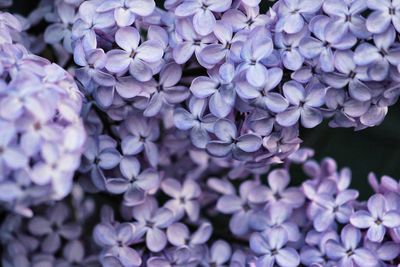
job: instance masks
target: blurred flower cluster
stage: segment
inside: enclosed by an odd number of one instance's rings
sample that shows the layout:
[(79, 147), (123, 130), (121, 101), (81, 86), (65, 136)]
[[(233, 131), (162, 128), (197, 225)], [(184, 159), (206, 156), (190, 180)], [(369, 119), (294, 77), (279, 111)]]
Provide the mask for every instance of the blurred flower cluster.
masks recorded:
[[(137, 267), (141, 266), (158, 267), (169, 266), (202, 267), (228, 266), (233, 267), (262, 266), (398, 266), (400, 253), (400, 183), (392, 178), (384, 175), (379, 181), (372, 172), (368, 178), (375, 193), (366, 202), (358, 200), (359, 192), (350, 188), (351, 172), (348, 168), (339, 169), (333, 159), (325, 158), (319, 163), (311, 158), (313, 150), (301, 149), (286, 160), (284, 166), (273, 168), (261, 176), (237, 171), (228, 166), (219, 170), (226, 175), (214, 176), (210, 169), (204, 169), (196, 176), (179, 174), (179, 169), (162, 181), (157, 194), (147, 195), (140, 204), (133, 204), (135, 192), (148, 184), (144, 179), (153, 180), (148, 172), (139, 175), (127, 183), (121, 178), (115, 178), (109, 186), (116, 193), (124, 194), (123, 199), (115, 198), (111, 201), (95, 202), (96, 195), (85, 194), (81, 186), (75, 185), (71, 196), (45, 208), (38, 207), (34, 217), (27, 218), (10, 213), (1, 225), (0, 238), (4, 246), (3, 266), (54, 266), (58, 267), (77, 266)], [(82, 231), (93, 231), (93, 239)], [(298, 186), (293, 185), (300, 180), (305, 181)], [(303, 171), (299, 173), (299, 165)]]
[(71, 75), (59, 66), (51, 63), (46, 59), (29, 53), (23, 45), (16, 43), (21, 37), (22, 25), (17, 18), (8, 13), (0, 13), (0, 20), (0, 166), (0, 203), (9, 209), (27, 216), (32, 216), (30, 206), (51, 200), (60, 200), (69, 194), (72, 188), (74, 173), (80, 165), (80, 158), (83, 151), (86, 135), (80, 113), (82, 102), (82, 96)]
[[(152, 0), (42, 0), (28, 15), (0, 12), (0, 204), (7, 216), (1, 223), (2, 265), (6, 267), (95, 267), (173, 267), (356, 266), (397, 266), (400, 262), (400, 183), (387, 175), (378, 180), (372, 173), (368, 179), (375, 193), (365, 202), (359, 199), (359, 192), (350, 188), (351, 174), (349, 169), (338, 169), (334, 160), (327, 157), (319, 163), (313, 159), (314, 150), (301, 147), (300, 128), (313, 128), (327, 120), (330, 126), (360, 130), (380, 124), (400, 94), (400, 2), (395, 0), (166, 0), (160, 7)], [(0, 7), (13, 9), (13, 0), (0, 0)], [(268, 11), (260, 7), (269, 4)]]
[(32, 266), (39, 267), (99, 267), (98, 254), (99, 250), (94, 244), (89, 235), (84, 234), (87, 229), (83, 228), (89, 225), (89, 219), (92, 219), (96, 207), (93, 199), (84, 195), (83, 189), (76, 185), (73, 189), (69, 197), (50, 206), (37, 206), (34, 208), (35, 216), (31, 218), (25, 218), (21, 216), (13, 214), (7, 215), (0, 226), (0, 243), (3, 249), (2, 261), (1, 262), (3, 267), (28, 267)]

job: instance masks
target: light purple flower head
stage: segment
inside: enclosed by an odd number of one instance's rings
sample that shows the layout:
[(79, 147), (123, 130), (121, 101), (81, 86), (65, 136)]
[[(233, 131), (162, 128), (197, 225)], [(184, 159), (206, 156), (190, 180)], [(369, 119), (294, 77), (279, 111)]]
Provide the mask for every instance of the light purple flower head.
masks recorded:
[(354, 264), (368, 266), (378, 266), (378, 261), (375, 255), (368, 249), (360, 247), (361, 235), (361, 231), (350, 225), (346, 225), (342, 230), (340, 236), (340, 242), (335, 240), (329, 240), (326, 244), (327, 254), (328, 258), (334, 260), (338, 262), (339, 266), (345, 266), (350, 264)]
[[(3, 44), (0, 46), (2, 73), (0, 100), (0, 122), (1, 126), (0, 157), (0, 170), (2, 193), (2, 202), (14, 206), (21, 201), (28, 207), (31, 205), (27, 199), (41, 199), (45, 201), (51, 199), (60, 199), (68, 195), (72, 188), (72, 181), (75, 170), (79, 167), (82, 152), (86, 136), (82, 121), (79, 115), (82, 104), (82, 97), (71, 75), (55, 64), (51, 63), (45, 59), (31, 54), (18, 44)], [(35, 196), (34, 191), (30, 192), (33, 187), (42, 188), (42, 192)]]
[(104, 0), (96, 9), (97, 12), (108, 12), (113, 11), (116, 24), (120, 27), (124, 27), (132, 25), (135, 22), (136, 16), (148, 16), (154, 11), (155, 7), (155, 2), (152, 0)]
[(181, 17), (192, 17), (192, 21), (195, 31), (199, 34), (203, 36), (210, 34), (213, 31), (216, 24), (216, 20), (214, 12), (223, 12), (229, 9), (233, 0), (184, 0), (181, 4), (176, 7), (175, 12), (176, 16)]
[(250, 241), (250, 247), (258, 257), (256, 261), (256, 266), (272, 266), (275, 264), (282, 267), (285, 266), (289, 267), (294, 266), (298, 266), (300, 262), (300, 258), (296, 250), (290, 247), (286, 247), (286, 244), (288, 241), (286, 230), (280, 227), (278, 227), (269, 230), (263, 234), (255, 233), (251, 236)]
[(321, 0), (314, 1), (310, 0), (284, 0), (278, 2), (277, 6), (279, 19), (276, 25), (276, 29), (279, 33), (283, 31), (289, 34), (293, 34), (298, 33), (302, 29), (304, 24), (305, 24), (304, 17), (317, 13), (321, 7), (323, 1)]
[(390, 203), (387, 204), (387, 201), (384, 196), (380, 194), (376, 194), (368, 200), (368, 211), (360, 210), (353, 214), (350, 219), (350, 223), (356, 227), (363, 229), (368, 228), (367, 235), (368, 239), (373, 242), (382, 242), (386, 232), (386, 229), (388, 229), (400, 227), (400, 214), (398, 210), (392, 209)]
[(398, 16), (397, 16), (400, 9), (400, 5), (397, 1), (393, 0), (385, 0), (383, 1), (371, 0), (366, 1), (368, 8), (373, 11), (368, 17), (366, 24), (368, 30), (374, 34), (381, 33), (388, 29), (392, 24), (399, 33), (400, 30), (400, 22)]

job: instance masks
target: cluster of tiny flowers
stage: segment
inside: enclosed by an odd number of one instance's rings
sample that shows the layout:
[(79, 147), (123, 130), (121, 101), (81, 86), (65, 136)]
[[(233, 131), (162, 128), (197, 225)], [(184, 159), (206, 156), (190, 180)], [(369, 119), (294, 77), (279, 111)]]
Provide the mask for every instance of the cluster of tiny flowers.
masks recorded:
[(51, 64), (48, 60), (30, 53), (21, 44), (15, 43), (21, 38), (20, 33), (22, 29), (20, 21), (9, 13), (0, 13), (0, 201), (1, 205), (24, 215), (31, 216), (30, 206), (49, 200), (58, 200), (69, 194), (72, 187), (74, 172), (79, 166), (86, 135), (82, 121), (79, 115), (82, 104), (82, 97), (71, 75), (56, 64)]
[[(268, 0), (167, 0), (158, 8), (154, 0), (41, 0), (36, 9), (26, 16), (0, 12), (0, 211), (6, 214), (0, 223), (1, 265), (7, 267), (271, 267), (319, 266), (358, 267), (400, 266), (400, 182), (384, 175), (379, 181), (373, 173), (367, 178), (375, 193), (366, 201), (359, 200), (359, 191), (350, 188), (351, 172), (346, 168), (340, 170), (333, 159), (325, 158), (320, 163), (313, 159), (314, 150), (301, 147), (300, 128), (314, 128), (326, 119), (331, 127), (349, 127), (359, 130), (380, 124), (400, 95), (400, 0), (288, 0), (268, 1), (270, 8), (265, 12), (260, 8)], [(0, 0), (0, 8), (12, 6), (13, 0)], [(38, 55), (49, 57), (60, 65), (55, 64)]]
[[(309, 157), (313, 152), (302, 148), (285, 161), (285, 166), (266, 171), (264, 175), (247, 175), (243, 172), (234, 174), (229, 172), (216, 178), (208, 168), (196, 176), (169, 176), (161, 181), (159, 193), (147, 195), (142, 203), (132, 207), (133, 198), (135, 191), (131, 187), (144, 187), (142, 174), (129, 185), (120, 178), (118, 185), (115, 180), (112, 186), (114, 191), (125, 192), (118, 217), (110, 213), (107, 220), (103, 220), (95, 226), (93, 233), (94, 241), (102, 248), (99, 259), (102, 266), (123, 267), (145, 266), (152, 267), (170, 266), (235, 267), (253, 266), (258, 267), (273, 266), (290, 267), (301, 266), (377, 266), (398, 266), (400, 253), (400, 184), (392, 178), (385, 176), (379, 182), (374, 175), (370, 174), (369, 180), (376, 193), (365, 202), (358, 200), (359, 191), (349, 188), (352, 173), (346, 168), (338, 170), (334, 159), (326, 158), (319, 164)], [(294, 181), (303, 178), (304, 182), (299, 186), (292, 185), (290, 171), (300, 163), (307, 178), (294, 176)], [(227, 170), (233, 170), (231, 165)]]
[(265, 14), (260, 12), (259, 1), (243, 0), (173, 0), (164, 2), (164, 9), (157, 8), (153, 0), (99, 0), (77, 1), (58, 1), (60, 18), (64, 12), (68, 12), (68, 18), (47, 28), (45, 38), (54, 42), (62, 41), (67, 50), (73, 49), (73, 57), (78, 66), (75, 75), (89, 101), (116, 123), (124, 122), (133, 114), (144, 120), (155, 121), (154, 127), (174, 128), (186, 134), (194, 147), (205, 150), (212, 156), (238, 160), (262, 166), (268, 163), (281, 161), (300, 147), (299, 127), (312, 128), (318, 125), (326, 118), (332, 127), (353, 127), (358, 130), (377, 125), (382, 122), (390, 106), (396, 102), (400, 91), (398, 84), (400, 80), (399, 21), (400, 4), (394, 0), (277, 0)]
[(8, 215), (3, 221), (0, 227), (0, 243), (2, 247), (3, 254), (1, 263), (3, 267), (100, 267), (98, 259), (98, 250), (89, 236), (85, 235), (83, 226), (88, 224), (87, 220), (95, 218), (100, 219), (93, 216), (95, 209), (94, 200), (85, 196), (80, 187), (75, 186), (69, 198), (55, 203), (50, 206), (38, 206), (34, 208), (35, 216), (31, 218), (22, 217), (18, 215), (12, 214)]

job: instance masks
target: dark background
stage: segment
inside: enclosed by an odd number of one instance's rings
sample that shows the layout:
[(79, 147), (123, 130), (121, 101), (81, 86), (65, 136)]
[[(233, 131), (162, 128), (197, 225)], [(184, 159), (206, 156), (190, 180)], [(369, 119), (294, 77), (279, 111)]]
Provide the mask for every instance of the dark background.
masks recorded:
[[(351, 168), (353, 173), (353, 179), (352, 186), (360, 191), (362, 199), (366, 199), (371, 192), (370, 188), (367, 181), (367, 176), (370, 171), (374, 172), (379, 176), (384, 174), (395, 177), (400, 177), (400, 103), (389, 109), (389, 113), (383, 123), (379, 126), (356, 132), (351, 129), (345, 129), (341, 128), (337, 129), (329, 128), (326, 122), (322, 125), (310, 130), (302, 130), (301, 135), (305, 146), (313, 148), (316, 152), (316, 158), (321, 159), (328, 156), (333, 157), (338, 163), (339, 167), (343, 167), (347, 166)], [(27, 14), (37, 5), (38, 1), (14, 0), (14, 5), (10, 11), (13, 12)], [(265, 12), (273, 1), (269, 1), (263, 0), (261, 10)], [(162, 7), (164, 1), (160, 0), (156, 0), (158, 6)]]

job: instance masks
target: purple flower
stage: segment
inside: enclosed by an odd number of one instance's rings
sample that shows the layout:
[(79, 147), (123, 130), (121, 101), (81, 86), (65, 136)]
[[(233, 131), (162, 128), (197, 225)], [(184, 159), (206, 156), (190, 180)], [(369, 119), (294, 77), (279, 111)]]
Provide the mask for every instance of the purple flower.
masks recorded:
[(270, 37), (261, 29), (254, 29), (254, 34), (263, 37), (261, 38), (253, 38), (248, 41), (244, 43), (240, 54), (242, 63), (238, 67), (238, 72), (244, 72), (247, 80), (250, 84), (256, 87), (263, 86), (268, 80), (268, 73), (266, 68), (261, 61), (271, 55), (273, 48), (273, 43)]
[(348, 223), (353, 210), (351, 203), (353, 201), (359, 196), (358, 191), (354, 190), (344, 190), (339, 193), (334, 197), (328, 194), (324, 194), (324, 193), (316, 195), (313, 201), (322, 209), (317, 213), (313, 221), (313, 225), (316, 230), (320, 232), (328, 230), (334, 225), (335, 220), (339, 221), (342, 224)]
[(127, 223), (120, 224), (116, 226), (113, 226), (109, 224), (101, 223), (96, 226), (93, 233), (93, 237), (97, 244), (103, 248), (103, 257), (102, 261), (105, 266), (125, 266), (123, 267), (140, 266), (142, 262), (140, 254), (129, 246), (138, 240), (138, 233), (136, 228), (133, 224)]
[(111, 87), (106, 87), (100, 86), (94, 91), (96, 99), (100, 106), (105, 107), (103, 108), (108, 108), (112, 106), (113, 102), (120, 97), (124, 99), (134, 99), (137, 97), (147, 97), (147, 99), (154, 89), (146, 85), (150, 82), (143, 83), (139, 82), (131, 76), (120, 76), (122, 77), (117, 77), (115, 81), (115, 85)]
[(203, 66), (208, 67), (212, 67), (201, 59), (203, 58), (201, 55), (203, 48), (208, 44), (214, 43), (215, 39), (213, 35), (202, 36), (196, 33), (189, 19), (182, 19), (175, 22), (177, 23), (176, 27), (177, 43), (173, 48), (173, 58), (177, 64), (183, 64), (187, 62), (191, 58), (194, 53), (198, 62)]
[(380, 183), (376, 176), (372, 171), (368, 176), (368, 181), (370, 185), (376, 193), (382, 193), (397, 192), (399, 187), (399, 183), (393, 178), (385, 175), (380, 178)]
[(256, 88), (251, 85), (245, 81), (241, 81), (237, 82), (237, 92), (239, 96), (243, 99), (249, 99), (251, 104), (261, 109), (277, 113), (285, 111), (288, 108), (289, 104), (285, 97), (278, 93), (273, 91), (280, 83), (282, 79), (283, 73), (282, 69), (274, 67), (275, 68), (268, 69), (267, 72), (268, 80), (262, 88)]
[(122, 139), (121, 143), (123, 154), (127, 156), (136, 155), (144, 151), (146, 157), (149, 162), (152, 166), (156, 166), (158, 162), (159, 155), (158, 154), (158, 148), (154, 142), (159, 138), (159, 130), (156, 120), (150, 120), (137, 116), (132, 116), (125, 121), (125, 125), (127, 133)]
[(26, 167), (28, 163), (28, 158), (22, 149), (15, 144), (13, 140), (15, 139), (17, 133), (17, 129), (13, 124), (3, 120), (1, 120), (0, 123), (0, 149), (1, 153), (0, 154), (0, 169), (3, 170), (11, 169), (12, 170)]
[(323, 1), (321, 0), (314, 1), (310, 0), (284, 0), (279, 2), (278, 9), (278, 15), (279, 19), (276, 25), (276, 31), (281, 32), (283, 31), (289, 34), (294, 34), (299, 32), (303, 27), (305, 23), (304, 19), (304, 15), (309, 15), (317, 12), (321, 7)]
[(334, 71), (333, 49), (341, 50), (345, 50), (349, 49), (355, 45), (358, 39), (352, 35), (348, 34), (346, 35), (338, 41), (334, 41), (330, 42), (327, 38), (327, 26), (329, 25), (330, 21), (329, 17), (320, 15), (312, 19), (309, 26), (310, 30), (316, 37), (306, 37), (301, 41), (300, 46), (300, 52), (305, 58), (310, 59), (318, 58), (319, 65), (324, 72), (330, 72)]
[(369, 1), (358, 0), (350, 2), (343, 0), (336, 1), (334, 0), (323, 1), (323, 9), (325, 13), (329, 15), (331, 19), (330, 23), (326, 26), (326, 37), (328, 41), (333, 43), (339, 41), (347, 34), (352, 34), (359, 38), (365, 39), (369, 37), (370, 34), (367, 29), (365, 24), (365, 20), (362, 16), (361, 13), (367, 9), (367, 4), (365, 3)]
[(65, 259), (61, 259), (57, 261), (57, 267), (67, 267), (73, 265), (83, 266), (94, 267), (98, 265), (97, 255), (93, 255), (85, 257), (85, 248), (83, 242), (82, 242), (78, 240), (74, 240), (69, 242), (64, 246), (63, 253), (63, 258)]
[(41, 244), (41, 248), (43, 252), (52, 253), (56, 252), (61, 246), (62, 242), (61, 237), (67, 240), (71, 240), (75, 239), (80, 236), (81, 232), (81, 227), (76, 223), (66, 223), (67, 219), (69, 219), (70, 215), (70, 211), (67, 206), (63, 203), (59, 203), (48, 210), (47, 217), (37, 216), (30, 220), (28, 226), (29, 231), (34, 235), (40, 237), (44, 236), (44, 240)]
[(369, 80), (366, 67), (357, 66), (353, 58), (355, 56), (353, 52), (349, 50), (344, 51), (336, 51), (334, 54), (334, 65), (337, 72), (328, 73), (324, 73), (323, 78), (326, 83), (334, 88), (340, 89), (348, 85), (349, 93), (351, 97), (359, 101), (366, 101), (370, 100), (372, 96), (369, 88), (365, 82)]
[(298, 266), (300, 262), (300, 258), (296, 250), (290, 247), (284, 246), (288, 243), (288, 238), (286, 230), (280, 227), (276, 227), (278, 228), (273, 228), (262, 234), (256, 233), (252, 234), (250, 238), (250, 248), (258, 257), (256, 261), (256, 266), (272, 266), (276, 263), (278, 266), (285, 267)]
[(145, 117), (153, 117), (161, 111), (164, 106), (172, 106), (179, 103), (185, 101), (189, 96), (189, 90), (185, 86), (181, 86), (177, 85), (182, 77), (182, 70), (180, 66), (174, 63), (169, 63), (161, 70), (158, 84), (156, 85), (156, 89), (154, 93), (150, 96), (149, 102), (146, 108), (143, 113)]
[(167, 236), (163, 230), (173, 223), (173, 213), (169, 209), (165, 208), (158, 208), (156, 200), (149, 198), (145, 202), (140, 205), (134, 207), (132, 213), (135, 220), (134, 224), (140, 233), (145, 235), (146, 244), (149, 249), (154, 252), (159, 252), (164, 249), (167, 244)]
[(200, 225), (195, 232), (191, 233), (186, 225), (182, 223), (175, 223), (169, 226), (167, 230), (167, 234), (168, 240), (171, 244), (177, 247), (181, 247), (186, 246), (193, 248), (197, 246), (205, 244), (211, 236), (213, 229), (211, 223), (205, 222), (200, 224)]
[(354, 61), (357, 65), (362, 66), (368, 66), (368, 74), (371, 79), (375, 81), (381, 81), (387, 78), (389, 73), (389, 69), (391, 65), (395, 67), (400, 64), (400, 50), (397, 48), (392, 48), (396, 35), (396, 31), (391, 27), (384, 32), (379, 34), (375, 34), (373, 38), (374, 40), (375, 46), (371, 44), (367, 43), (360, 44), (356, 49), (354, 53)]
[(123, 177), (119, 178), (113, 178), (107, 179), (106, 184), (106, 188), (110, 193), (117, 194), (124, 194), (124, 201), (125, 205), (130, 206), (135, 206), (144, 202), (147, 195), (151, 192), (158, 189), (159, 185), (159, 177), (158, 173), (154, 170), (150, 169), (143, 170), (140, 174), (140, 163), (136, 158), (132, 157), (126, 157), (121, 160), (120, 165), (120, 170)]
[(244, 134), (238, 137), (237, 129), (233, 122), (227, 119), (219, 119), (215, 124), (214, 129), (214, 133), (219, 140), (217, 141), (211, 141), (207, 144), (206, 148), (209, 153), (217, 157), (225, 157), (231, 154), (234, 158), (238, 158), (247, 157), (249, 153), (257, 151), (261, 146), (261, 138), (253, 133)]
[(97, 13), (96, 10), (98, 7), (94, 1), (84, 1), (79, 7), (78, 18), (73, 25), (72, 32), (72, 36), (73, 40), (81, 39), (84, 49), (88, 50), (97, 48), (96, 30), (100, 30), (112, 27), (115, 23), (113, 16), (107, 14)]
[(368, 211), (361, 210), (356, 212), (351, 216), (350, 220), (351, 224), (358, 228), (364, 229), (368, 227), (367, 235), (368, 239), (374, 242), (382, 242), (386, 232), (386, 228), (395, 228), (400, 226), (400, 215), (399, 211), (387, 209), (384, 196), (380, 194), (374, 194), (368, 201)]
[(171, 266), (180, 266), (195, 267), (199, 264), (198, 263), (197, 259), (191, 257), (191, 253), (190, 249), (186, 247), (182, 247), (178, 248), (173, 247), (173, 248), (166, 251), (163, 256), (153, 257), (152, 257), (147, 261), (147, 265), (148, 267)]
[(252, 181), (248, 181), (241, 184), (239, 191), (239, 197), (235, 194), (226, 194), (222, 196), (218, 199), (217, 206), (217, 210), (225, 214), (233, 214), (233, 215), (229, 223), (229, 227), (232, 232), (233, 233), (240, 236), (246, 234), (249, 230), (249, 226), (251, 215), (253, 212), (251, 208), (250, 203), (248, 200), (251, 189), (256, 187), (258, 185)]
[(324, 90), (323, 85), (318, 82), (310, 82), (306, 88), (305, 88), (299, 83), (295, 81), (288, 81), (283, 86), (283, 92), (285, 96), (288, 100), (291, 105), (286, 111), (277, 114), (276, 119), (279, 124), (283, 126), (288, 127), (295, 125), (299, 119), (301, 119), (301, 123), (304, 127), (308, 128), (312, 128), (316, 126), (322, 122), (322, 114), (318, 108), (324, 104), (325, 88)]
[(132, 25), (135, 21), (137, 16), (148, 16), (154, 11), (155, 7), (155, 2), (152, 0), (105, 0), (96, 8), (96, 12), (103, 12), (114, 11), (114, 18), (116, 22), (119, 27), (124, 27)]
[[(239, 9), (230, 9), (223, 13), (222, 17), (222, 21), (226, 24), (230, 25), (235, 33), (236, 32), (244, 29), (249, 30), (253, 29), (259, 26), (265, 26), (270, 20), (268, 16), (264, 14), (260, 14), (258, 6), (251, 7), (245, 6), (243, 11)], [(246, 0), (251, 1), (253, 0)]]
[(274, 37), (274, 43), (278, 48), (280, 52), (282, 60), (283, 65), (288, 69), (294, 71), (300, 69), (304, 62), (304, 58), (301, 54), (299, 50), (299, 46), (302, 39), (309, 35), (309, 31), (307, 27), (304, 27), (302, 30), (295, 34), (277, 33)]
[(194, 146), (201, 148), (205, 148), (210, 138), (207, 132), (213, 132), (213, 126), (215, 121), (215, 117), (211, 115), (204, 115), (205, 110), (207, 106), (205, 99), (197, 99), (193, 96), (189, 101), (189, 111), (179, 107), (174, 112), (174, 123), (177, 128), (181, 130), (190, 130), (190, 138)]
[(140, 41), (140, 34), (134, 27), (127, 27), (125, 28), (120, 28), (115, 35), (115, 42), (124, 50), (116, 49), (112, 50), (107, 53), (106, 69), (114, 73), (124, 74), (128, 70), (133, 77), (139, 81), (144, 82), (150, 80), (154, 73), (151, 67), (151, 63), (155, 63), (161, 59), (163, 55), (163, 50), (160, 44), (154, 40), (148, 40), (139, 45)]
[(90, 172), (91, 182), (100, 190), (105, 190), (105, 179), (104, 170), (111, 170), (117, 166), (120, 162), (121, 158), (120, 154), (116, 148), (117, 144), (115, 140), (110, 137), (106, 135), (100, 135), (100, 136), (88, 138), (85, 151), (83, 154), (82, 163), (80, 167), (80, 171), (84, 173)]
[(357, 229), (350, 225), (346, 225), (341, 232), (340, 238), (341, 242), (335, 240), (331, 240), (327, 241), (326, 246), (326, 251), (328, 258), (333, 260), (338, 261), (338, 266), (350, 266), (355, 264), (361, 266), (378, 266), (378, 261), (375, 255), (369, 250), (365, 248), (359, 246), (361, 238), (361, 232)]
[(270, 152), (275, 154), (279, 157), (285, 158), (300, 147), (301, 140), (298, 136), (298, 127), (290, 127), (288, 128), (283, 128), (281, 131), (272, 133), (273, 134), (268, 135), (263, 138), (263, 147), (267, 149)]
[(273, 203), (267, 204), (265, 208), (251, 214), (250, 223), (251, 228), (256, 231), (259, 231), (263, 233), (267, 233), (272, 229), (279, 227), (283, 228), (287, 233), (288, 241), (293, 242), (297, 242), (301, 237), (298, 226), (294, 222), (289, 219), (292, 214), (292, 208), (288, 205), (281, 203), (277, 202)]
[(389, 242), (391, 241), (385, 242), (380, 243), (368, 242), (369, 241), (365, 242), (365, 247), (374, 252), (379, 260), (380, 260), (380, 264), (386, 264), (383, 262), (388, 261), (393, 261), (400, 253), (400, 249), (399, 245), (394, 242)]
[(332, 231), (327, 231), (321, 233), (309, 231), (306, 237), (306, 243), (309, 245), (302, 247), (300, 255), (301, 263), (307, 266), (330, 266), (336, 263), (329, 260), (327, 256), (326, 243), (330, 240), (334, 240), (339, 242), (339, 238), (336, 232)]
[(61, 3), (57, 5), (57, 11), (60, 21), (50, 25), (46, 29), (44, 33), (44, 39), (46, 43), (52, 44), (56, 44), (62, 41), (63, 42), (63, 46), (69, 53), (73, 53), (72, 41), (72, 37), (71, 26), (74, 22), (76, 18), (76, 6), (66, 3), (61, 2)]
[(194, 79), (190, 87), (190, 91), (198, 98), (203, 99), (209, 97), (209, 107), (211, 114), (219, 118), (223, 118), (229, 115), (233, 108), (235, 103), (236, 97), (235, 85), (231, 82), (227, 82), (223, 80), (221, 76), (216, 69), (208, 70), (209, 77), (201, 76)]
[[(0, 32), (0, 43), (3, 44), (11, 44), (16, 37), (14, 34), (18, 36), (22, 31), (23, 26), (21, 22), (18, 18), (11, 14), (7, 12), (2, 12), (1, 16), (0, 14), (1, 24), (2, 28)], [(2, 1), (6, 1), (8, 0), (4, 0)]]
[(210, 249), (208, 253), (207, 252), (206, 257), (202, 262), (202, 266), (207, 267), (225, 267), (230, 258), (232, 253), (232, 250), (230, 246), (226, 241), (222, 240), (217, 240), (212, 244)]
[(290, 176), (286, 169), (275, 169), (268, 174), (268, 183), (269, 187), (263, 185), (255, 187), (250, 191), (249, 198), (250, 202), (257, 204), (282, 203), (292, 208), (298, 208), (303, 205), (304, 201), (304, 196), (300, 190), (294, 187), (286, 188), (289, 184), (290, 180)]
[(220, 43), (207, 45), (202, 51), (201, 56), (203, 61), (209, 65), (214, 66), (221, 62), (232, 61), (236, 61), (236, 62), (240, 60), (240, 52), (246, 38), (246, 35), (238, 33), (234, 35), (232, 28), (229, 24), (227, 24), (222, 21), (216, 24), (213, 32)]
[(103, 71), (106, 63), (107, 57), (102, 49), (96, 49), (90, 50), (86, 53), (81, 43), (77, 43), (75, 46), (74, 55), (74, 60), (76, 64), (82, 67), (76, 70), (75, 73), (76, 78), (82, 83), (85, 88), (90, 86), (91, 82), (104, 86), (112, 86), (115, 84), (115, 80), (113, 76)]
[(185, 213), (186, 213), (191, 221), (195, 221), (199, 219), (200, 207), (199, 199), (201, 192), (201, 190), (198, 184), (194, 180), (187, 178), (182, 184), (175, 180), (176, 179), (168, 178), (163, 180), (161, 184), (161, 188), (165, 194), (166, 194), (172, 198), (166, 202), (163, 206), (174, 212), (174, 214), (177, 219), (183, 217)]
[(400, 20), (398, 14), (400, 11), (400, 3), (395, 0), (381, 0), (383, 1), (375, 0), (367, 0), (367, 5), (369, 9), (374, 10), (368, 17), (366, 23), (367, 28), (370, 32), (375, 33), (381, 33), (387, 30), (391, 23), (392, 23), (398, 32), (400, 32)]
[(181, 17), (186, 17), (193, 16), (193, 24), (195, 31), (199, 34), (203, 36), (210, 34), (214, 29), (216, 22), (213, 12), (223, 12), (229, 9), (233, 0), (184, 0), (175, 10), (176, 16)]

